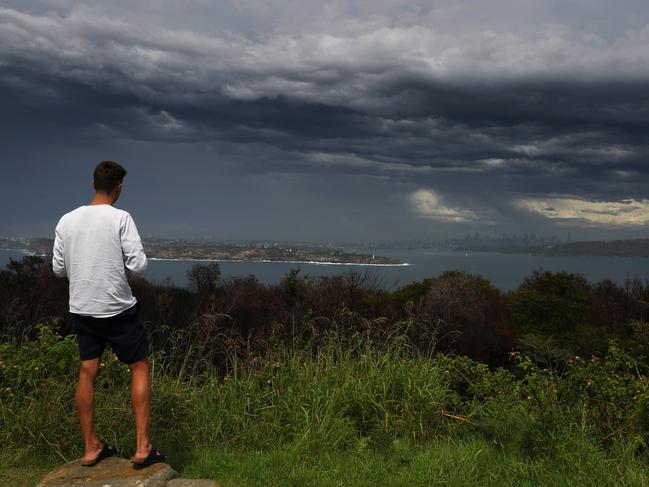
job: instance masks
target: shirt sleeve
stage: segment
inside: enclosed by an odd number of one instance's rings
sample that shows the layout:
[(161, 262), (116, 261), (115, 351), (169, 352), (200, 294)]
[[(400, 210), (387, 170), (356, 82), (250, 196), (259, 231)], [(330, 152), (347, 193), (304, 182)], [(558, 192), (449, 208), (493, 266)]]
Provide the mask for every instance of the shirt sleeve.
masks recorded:
[(129, 213), (122, 219), (121, 226), (121, 245), (126, 269), (132, 273), (138, 275), (143, 274), (147, 267), (147, 260), (140, 237), (135, 224)]
[(61, 233), (61, 222), (59, 222), (56, 227), (55, 232), (55, 236), (53, 248), (52, 267), (54, 274), (59, 277), (66, 277), (67, 274), (65, 266), (64, 249), (64, 242)]

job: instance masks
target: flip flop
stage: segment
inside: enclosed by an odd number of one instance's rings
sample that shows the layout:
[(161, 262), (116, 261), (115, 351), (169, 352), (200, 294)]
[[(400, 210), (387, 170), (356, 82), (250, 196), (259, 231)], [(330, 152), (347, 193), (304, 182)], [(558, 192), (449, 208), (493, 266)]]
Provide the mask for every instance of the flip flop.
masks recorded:
[(88, 461), (82, 461), (81, 465), (85, 467), (91, 467), (95, 465), (103, 459), (113, 456), (117, 454), (117, 449), (108, 443), (101, 441), (102, 445), (102, 449), (97, 456), (97, 457), (92, 460)]
[(131, 462), (136, 470), (151, 465), (163, 462), (166, 460), (166, 455), (165, 455), (159, 451), (152, 445), (149, 455), (145, 459), (137, 460), (133, 457), (131, 458)]

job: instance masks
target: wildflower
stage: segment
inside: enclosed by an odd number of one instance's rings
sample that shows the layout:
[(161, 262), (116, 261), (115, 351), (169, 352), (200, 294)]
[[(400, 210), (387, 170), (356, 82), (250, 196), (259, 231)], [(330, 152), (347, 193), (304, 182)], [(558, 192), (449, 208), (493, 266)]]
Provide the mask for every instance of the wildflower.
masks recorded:
[(268, 379), (267, 382), (268, 385), (272, 385), (272, 380), (270, 379)]
[(529, 396), (528, 394), (527, 399), (528, 400), (532, 400), (532, 396)]
[(587, 381), (587, 385), (589, 388), (592, 384), (592, 381), (590, 380)]
[(100, 368), (105, 366), (105, 363), (103, 362), (101, 362), (99, 366), (100, 366)]
[(33, 369), (33, 371), (38, 371), (39, 369), (38, 365), (37, 367), (36, 365)]

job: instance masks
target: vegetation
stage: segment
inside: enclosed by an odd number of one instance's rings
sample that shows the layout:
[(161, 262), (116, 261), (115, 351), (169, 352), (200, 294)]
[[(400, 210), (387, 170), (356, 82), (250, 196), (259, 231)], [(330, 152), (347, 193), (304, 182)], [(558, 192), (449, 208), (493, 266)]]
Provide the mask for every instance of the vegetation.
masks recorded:
[[(186, 475), (217, 478), (230, 485), (647, 485), (647, 442), (649, 438), (649, 393), (646, 356), (649, 344), (649, 325), (646, 321), (648, 283), (635, 280), (620, 288), (608, 281), (592, 285), (577, 275), (536, 271), (513, 293), (503, 294), (482, 277), (453, 271), (389, 293), (380, 290), (371, 274), (351, 274), (311, 280), (292, 270), (277, 286), (262, 286), (252, 276), (222, 281), (216, 267), (205, 271), (193, 269), (194, 285), (191, 290), (133, 280), (133, 288), (147, 313), (147, 325), (155, 347), (153, 425), (156, 444), (170, 453), (174, 466)], [(30, 485), (51, 466), (82, 455), (73, 399), (78, 363), (76, 343), (65, 322), (67, 283), (53, 278), (45, 262), (28, 256), (0, 273), (0, 484)], [(104, 355), (97, 387), (98, 431), (130, 454), (133, 434), (128, 389), (130, 381), (128, 369), (109, 352)]]

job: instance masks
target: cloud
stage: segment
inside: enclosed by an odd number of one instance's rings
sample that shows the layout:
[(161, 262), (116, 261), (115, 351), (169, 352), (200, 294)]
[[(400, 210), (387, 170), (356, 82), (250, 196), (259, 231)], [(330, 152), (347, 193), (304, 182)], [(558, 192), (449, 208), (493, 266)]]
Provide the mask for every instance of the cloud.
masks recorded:
[(598, 0), (581, 9), (571, 2), (493, 0), (488, 6), (477, 0), (424, 2), (400, 0), (337, 2), (282, 0), (271, 5), (257, 0), (212, 2), (126, 1), (100, 2), (8, 0), (0, 10), (0, 107), (0, 128), (10, 136), (17, 153), (44, 136), (93, 145), (150, 144), (165, 153), (171, 144), (194, 147), (206, 165), (223, 164), (234, 173), (316, 175), (333, 187), (334, 177), (361, 176), (368, 185), (384, 182), (394, 189), (385, 198), (410, 196), (401, 210), (450, 222), (482, 224), (488, 221), (528, 222), (543, 214), (549, 224), (562, 220), (511, 203), (521, 198), (537, 200), (559, 193), (586, 201), (644, 201), (649, 195), (645, 181), (649, 174), (649, 92), (649, 10), (644, 2), (625, 0), (618, 9)]
[(516, 201), (516, 205), (528, 211), (540, 214), (550, 219), (563, 220), (576, 220), (590, 224), (597, 225), (632, 226), (639, 226), (649, 224), (649, 199), (636, 200), (631, 198), (618, 201), (592, 201), (573, 198), (548, 198), (544, 199), (521, 199)]
[(452, 207), (442, 203), (442, 198), (435, 191), (428, 189), (419, 189), (409, 195), (408, 199), (414, 211), (420, 216), (436, 220), (458, 222), (465, 222), (477, 219), (478, 217), (473, 211), (458, 207)]
[(297, 100), (333, 105), (340, 104), (362, 109), (391, 110), (409, 100), (408, 92), (385, 97), (386, 88), (399, 79), (455, 82), (470, 85), (477, 80), (516, 81), (533, 77), (570, 79), (586, 81), (646, 77), (649, 73), (649, 26), (628, 30), (610, 42), (596, 36), (580, 35), (552, 23), (522, 32), (480, 30), (462, 34), (444, 33), (428, 25), (394, 25), (385, 19), (356, 21), (364, 26), (344, 32), (274, 31), (255, 37), (219, 30), (208, 33), (170, 27), (145, 21), (107, 15), (103, 7), (79, 5), (65, 14), (36, 15), (0, 7), (0, 39), (3, 45), (2, 61), (40, 63), (40, 68), (67, 79), (104, 84), (151, 99), (161, 96), (204, 102), (216, 94), (237, 100), (249, 100), (282, 96)]

